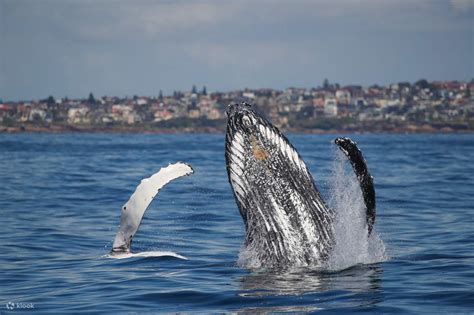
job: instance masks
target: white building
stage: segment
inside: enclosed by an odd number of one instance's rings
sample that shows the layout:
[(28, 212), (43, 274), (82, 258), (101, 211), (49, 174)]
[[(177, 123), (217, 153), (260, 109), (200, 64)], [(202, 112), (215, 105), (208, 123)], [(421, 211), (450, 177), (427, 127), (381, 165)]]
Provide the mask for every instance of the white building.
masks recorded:
[(68, 112), (68, 123), (74, 124), (83, 123), (89, 123), (90, 121), (89, 116), (88, 118), (89, 109), (86, 107), (80, 107), (76, 108), (70, 108)]
[(338, 112), (337, 103), (335, 99), (333, 98), (326, 98), (325, 100), (324, 107), (324, 111), (325, 115), (329, 117), (333, 117), (337, 116)]
[(29, 116), (28, 120), (31, 121), (45, 120), (45, 119), (47, 115), (46, 111), (41, 109), (34, 108), (29, 112)]
[(351, 95), (349, 91), (345, 90), (337, 90), (335, 95), (336, 97), (337, 102), (341, 104), (349, 104), (351, 100)]
[(251, 100), (255, 99), (255, 93), (251, 92), (244, 92), (243, 95), (243, 97), (249, 99), (253, 99)]
[(140, 98), (136, 100), (136, 104), (139, 106), (147, 105), (148, 103), (148, 101), (147, 100), (143, 98)]

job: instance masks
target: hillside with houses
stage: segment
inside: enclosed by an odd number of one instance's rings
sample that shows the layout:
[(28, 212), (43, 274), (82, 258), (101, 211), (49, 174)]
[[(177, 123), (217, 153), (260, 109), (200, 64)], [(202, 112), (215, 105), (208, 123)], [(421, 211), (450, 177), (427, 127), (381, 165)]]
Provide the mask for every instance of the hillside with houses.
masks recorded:
[(420, 80), (414, 83), (400, 82), (384, 86), (374, 85), (366, 87), (356, 85), (342, 86), (325, 80), (321, 86), (313, 88), (288, 88), (284, 90), (268, 89), (247, 89), (234, 91), (209, 93), (205, 87), (199, 89), (194, 86), (187, 92), (176, 91), (170, 95), (165, 95), (160, 91), (156, 96), (138, 96), (126, 97), (106, 96), (96, 97), (91, 93), (83, 99), (57, 98), (50, 96), (40, 100), (24, 101), (12, 101), (0, 100), (0, 131), (8, 132), (31, 131), (50, 131), (54, 132), (71, 131), (150, 132), (219, 132), (225, 129), (225, 110), (228, 104), (245, 101), (253, 104), (281, 129), (298, 132), (465, 132), (474, 130), (474, 82)]

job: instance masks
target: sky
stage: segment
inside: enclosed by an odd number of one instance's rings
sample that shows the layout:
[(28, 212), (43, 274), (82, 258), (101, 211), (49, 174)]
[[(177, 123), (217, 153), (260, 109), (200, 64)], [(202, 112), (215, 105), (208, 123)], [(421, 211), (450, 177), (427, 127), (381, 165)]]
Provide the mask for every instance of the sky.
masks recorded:
[(414, 82), (422, 78), (430, 80), (471, 80), (474, 76), (474, 0), (355, 0), (233, 1), (219, 0), (185, 1), (61, 0), (0, 0), (0, 99), (13, 101), (41, 99), (51, 95), (56, 97), (85, 98), (91, 91), (96, 96), (111, 95), (120, 96), (147, 95), (170, 94), (175, 90), (189, 91), (194, 83), (199, 88), (205, 85), (208, 91), (227, 91), (248, 88), (262, 88), (313, 87), (321, 85), (324, 79), (342, 84), (381, 85), (402, 81)]

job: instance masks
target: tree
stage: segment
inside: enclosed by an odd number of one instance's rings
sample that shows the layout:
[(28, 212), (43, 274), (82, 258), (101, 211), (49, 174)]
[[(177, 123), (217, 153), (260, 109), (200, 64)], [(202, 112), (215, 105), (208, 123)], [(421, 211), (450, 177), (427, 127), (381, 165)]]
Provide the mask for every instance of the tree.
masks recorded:
[(409, 82), (398, 82), (398, 85), (400, 89), (407, 87), (409, 88), (411, 85)]
[(314, 115), (314, 108), (312, 105), (308, 105), (304, 107), (297, 113), (296, 118), (299, 120), (303, 119), (312, 118)]
[(53, 105), (55, 104), (55, 100), (53, 96), (50, 95), (46, 100), (46, 103), (49, 105)]
[(88, 99), (88, 103), (93, 104), (97, 103), (96, 102), (95, 98), (94, 97), (93, 93), (90, 93)]
[(326, 91), (329, 87), (329, 81), (326, 77), (323, 82), (323, 87)]
[(419, 89), (423, 89), (430, 88), (430, 85), (426, 79), (422, 79), (418, 80), (415, 84)]

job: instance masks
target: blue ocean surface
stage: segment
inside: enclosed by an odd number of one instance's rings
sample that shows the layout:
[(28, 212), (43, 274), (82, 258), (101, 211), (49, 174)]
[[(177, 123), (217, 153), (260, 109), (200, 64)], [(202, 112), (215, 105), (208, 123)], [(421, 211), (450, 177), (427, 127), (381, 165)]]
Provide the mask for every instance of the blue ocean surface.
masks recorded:
[[(224, 134), (26, 134), (0, 134), (0, 211), (1, 219), (0, 248), (0, 313), (32, 312), (37, 313), (137, 313), (148, 312), (255, 313), (387, 313), (472, 314), (474, 310), (474, 135), (348, 135), (359, 143), (374, 177), (377, 197), (376, 229), (386, 248), (386, 259), (370, 264), (357, 264), (338, 271), (324, 271), (307, 268), (280, 270), (250, 270), (236, 264), (244, 241), (244, 227), (228, 182), (224, 157)], [(188, 260), (166, 257), (133, 258), (120, 260), (107, 258), (119, 223), (121, 206), (127, 201), (141, 178), (147, 177), (173, 161), (185, 161), (193, 165), (196, 174), (175, 181), (164, 188), (148, 210), (133, 243), (133, 251), (173, 251), (185, 256)], [(290, 139), (308, 165), (322, 194), (328, 198), (336, 148), (331, 141), (337, 135), (307, 135), (289, 134)]]

